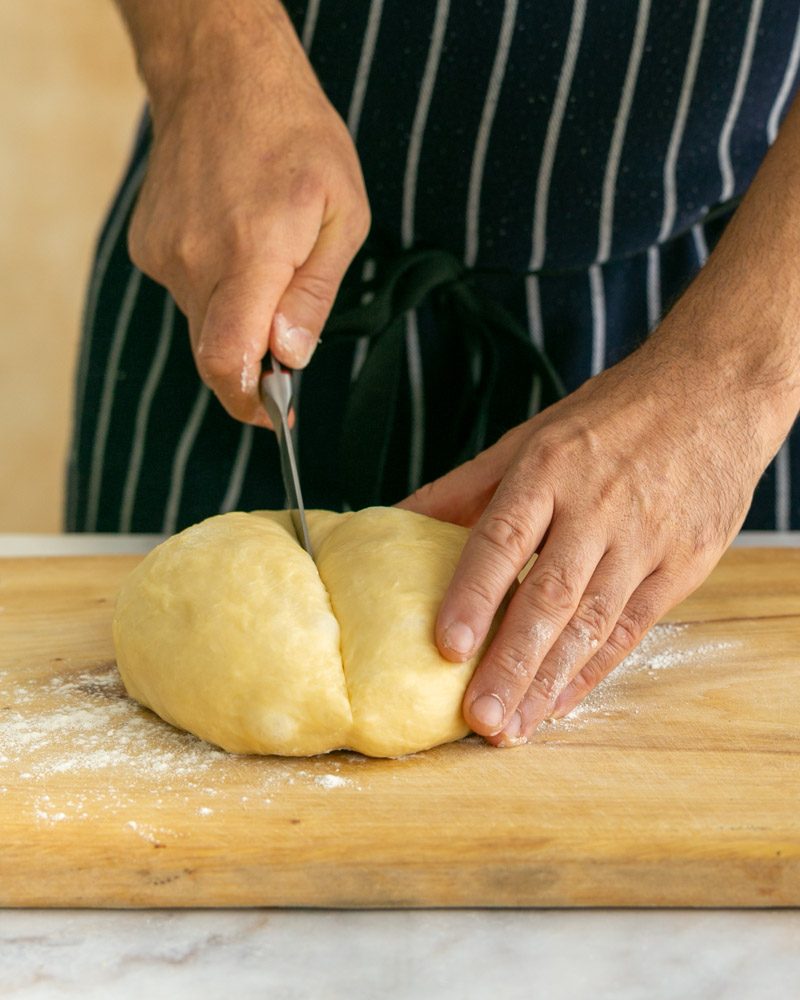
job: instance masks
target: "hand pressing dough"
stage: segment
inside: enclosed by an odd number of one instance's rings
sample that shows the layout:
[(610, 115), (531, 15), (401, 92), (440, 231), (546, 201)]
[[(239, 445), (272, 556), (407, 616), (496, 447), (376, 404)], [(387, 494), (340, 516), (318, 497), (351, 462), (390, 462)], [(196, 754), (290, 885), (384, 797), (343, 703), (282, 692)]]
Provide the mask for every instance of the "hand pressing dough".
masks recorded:
[(168, 721), (234, 753), (309, 755), (347, 747), (372, 756), (398, 756), (464, 737), (468, 731), (461, 714), (462, 697), (480, 654), (460, 665), (442, 659), (434, 643), (435, 616), (468, 534), (466, 529), (395, 508), (372, 508), (355, 513), (309, 512), (309, 524), (316, 565), (296, 541), (287, 512), (234, 513), (213, 517), (170, 538), (147, 556), (124, 584), (117, 603), (113, 630), (119, 670), (129, 694)]

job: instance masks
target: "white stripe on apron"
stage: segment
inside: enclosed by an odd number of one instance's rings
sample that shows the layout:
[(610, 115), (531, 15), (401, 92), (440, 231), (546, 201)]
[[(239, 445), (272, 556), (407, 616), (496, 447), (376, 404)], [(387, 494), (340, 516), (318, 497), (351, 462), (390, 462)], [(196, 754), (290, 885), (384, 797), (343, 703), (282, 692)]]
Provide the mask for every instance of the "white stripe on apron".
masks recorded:
[(656, 244), (647, 249), (646, 293), (648, 325), (648, 330), (652, 332), (661, 320), (662, 307), (660, 257), (660, 249)]
[(592, 347), (591, 374), (595, 375), (602, 371), (605, 365), (606, 326), (607, 322), (603, 274), (601, 265), (593, 264), (588, 270), (591, 298), (592, 322)]
[[(544, 347), (543, 321), (542, 321), (539, 279), (536, 274), (527, 274), (525, 281), (527, 316), (529, 334), (532, 342), (543, 351)], [(539, 412), (541, 404), (541, 381), (538, 375), (533, 375), (527, 413), (529, 418)]]
[(709, 256), (709, 251), (702, 224), (699, 223), (692, 227), (692, 236), (700, 267), (704, 266)]
[(740, 110), (751, 68), (758, 27), (763, 7), (763, 0), (753, 0), (751, 8), (742, 52), (732, 97), (720, 135), (718, 149), (719, 164), (722, 182), (719, 201), (725, 202), (733, 195), (735, 188), (735, 178), (731, 159), (730, 144), (732, 134)]
[(90, 531), (96, 529), (106, 444), (110, 423), (119, 364), (124, 347), (142, 276), (138, 269), (133, 268), (129, 277), (114, 328), (104, 377), (92, 450), (92, 457), (89, 480), (85, 530)]
[(775, 458), (775, 526), (777, 531), (788, 531), (790, 527), (791, 502), (790, 458), (788, 442), (785, 442), (778, 452)]
[(220, 506), (220, 513), (226, 513), (237, 509), (240, 499), (245, 475), (249, 461), (252, 448), (254, 427), (250, 424), (242, 424), (240, 438), (227, 489)]
[(663, 175), (664, 204), (658, 242), (663, 242), (670, 233), (674, 224), (677, 208), (677, 179), (676, 172), (678, 156), (685, 129), (697, 74), (697, 70), (704, 41), (710, 0), (699, 0), (689, 51), (676, 113), (664, 162)]
[(598, 263), (604, 263), (609, 259), (612, 242), (614, 203), (619, 165), (645, 42), (650, 13), (651, 0), (640, 0), (638, 10), (636, 25), (619, 106), (617, 113), (603, 180), (597, 255), (596, 259)]
[[(439, 63), (449, 12), (449, 0), (438, 0), (432, 33), (411, 130), (403, 187), (401, 234), (404, 247), (412, 247), (414, 239), (414, 219), (417, 177), (423, 137)], [(425, 426), (424, 417), (424, 392), (416, 318), (416, 314), (408, 314), (406, 330), (406, 343), (412, 422), (410, 430), (410, 456), (408, 474), (408, 488), (411, 493), (420, 485), (424, 455)]]
[(382, 16), (383, 0), (372, 0), (368, 14), (368, 18), (361, 50), (348, 112), (347, 125), (353, 140), (356, 140), (374, 54)]
[(411, 424), (410, 447), (407, 487), (409, 494), (420, 486), (424, 454), (424, 431), (425, 423), (423, 387), (423, 375), (418, 333), (416, 309), (406, 312), (406, 332), (405, 336), (409, 376), (411, 388)]
[(770, 143), (774, 142), (777, 135), (780, 121), (800, 64), (800, 18), (799, 16), (788, 62), (777, 96), (768, 118), (767, 129), (767, 136)]
[(505, 74), (510, 46), (516, 21), (517, 7), (517, 0), (506, 0), (494, 59), (485, 97), (474, 149), (469, 181), (467, 199), (465, 262), (468, 267), (474, 266), (478, 254), (480, 210), (480, 200), (487, 149), (500, 92)]
[(202, 384), (199, 389), (188, 420), (180, 437), (173, 460), (169, 492), (165, 508), (162, 530), (163, 534), (173, 534), (176, 528), (187, 464), (212, 394), (209, 388)]
[[(124, 221), (139, 190), (147, 167), (146, 157), (132, 173), (122, 190), (115, 210), (109, 220), (104, 240), (98, 249), (97, 258), (90, 280), (82, 322), (83, 341), (76, 381), (75, 425), (73, 431), (74, 448), (80, 443), (89, 360), (92, 344), (92, 335), (95, 325), (100, 289), (105, 278), (113, 251), (118, 243)], [(70, 492), (75, 495), (77, 483), (72, 482)], [(73, 460), (72, 466), (77, 466), (77, 462)], [(76, 475), (73, 468), (71, 475)]]
[(586, 10), (586, 0), (574, 0), (569, 33), (553, 106), (549, 119), (538, 173), (535, 198), (531, 256), (528, 271), (540, 270), (545, 257), (547, 216), (550, 185), (556, 152), (573, 78), (582, 36)]
[[(348, 112), (347, 124), (354, 144), (357, 140), (359, 126), (373, 61), (383, 10), (383, 0), (372, 0), (370, 8)], [(357, 340), (354, 352), (351, 373), (351, 382), (356, 380), (366, 358), (369, 347), (369, 338), (363, 337)], [(372, 275), (367, 273), (370, 265), (374, 274), (374, 262), (366, 261), (361, 278), (366, 281), (370, 280)]]
[(164, 293), (164, 305), (156, 352), (154, 356), (140, 397), (135, 420), (133, 442), (124, 486), (118, 531), (122, 533), (130, 532), (133, 512), (145, 447), (147, 430), (152, 402), (168, 356), (172, 340), (175, 315), (175, 302), (165, 288)]
[(307, 54), (310, 52), (319, 12), (321, 0), (308, 0), (301, 37), (301, 43), (303, 48)]

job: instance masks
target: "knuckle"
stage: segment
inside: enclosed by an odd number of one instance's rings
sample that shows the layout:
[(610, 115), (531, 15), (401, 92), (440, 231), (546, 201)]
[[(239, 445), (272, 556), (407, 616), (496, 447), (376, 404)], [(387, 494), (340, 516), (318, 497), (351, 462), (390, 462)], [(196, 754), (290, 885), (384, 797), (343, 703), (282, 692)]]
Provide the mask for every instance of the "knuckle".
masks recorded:
[(330, 279), (321, 275), (307, 272), (300, 272), (295, 277), (293, 285), (306, 299), (315, 311), (323, 317), (329, 313), (336, 295), (336, 287)]
[(527, 593), (528, 597), (537, 607), (542, 605), (562, 613), (568, 613), (577, 605), (579, 597), (575, 581), (575, 574), (565, 566), (551, 564), (537, 570), (536, 564), (526, 579), (521, 589)]
[(510, 562), (522, 564), (529, 558), (533, 550), (533, 541), (529, 532), (509, 515), (499, 512), (494, 512), (482, 519), (476, 527), (476, 531), (480, 539)]
[(535, 673), (536, 667), (528, 652), (524, 652), (514, 647), (506, 647), (500, 657), (494, 661), (493, 668), (495, 678), (507, 690), (528, 690), (535, 679)]
[(536, 441), (535, 458), (535, 469), (551, 472), (560, 465), (564, 449), (562, 443), (549, 428), (545, 428), (540, 431)]
[(172, 241), (170, 249), (170, 256), (177, 268), (191, 280), (197, 277), (200, 271), (203, 253), (201, 245), (201, 239), (193, 232), (185, 231), (175, 235)]
[(208, 387), (219, 388), (219, 383), (225, 383), (237, 370), (233, 358), (226, 352), (205, 350), (198, 360), (197, 367), (201, 378)]
[(141, 224), (137, 225), (134, 217), (127, 235), (127, 249), (130, 260), (138, 270), (156, 280), (165, 273), (165, 262), (163, 255), (159, 253), (156, 241), (148, 239)]
[(525, 718), (538, 717), (545, 715), (559, 693), (555, 679), (548, 674), (541, 672), (530, 678), (524, 700)]
[(570, 683), (570, 701), (578, 702), (582, 700), (603, 680), (609, 671), (610, 667), (604, 668), (599, 662), (589, 661)]
[(371, 228), (371, 212), (368, 203), (364, 200), (359, 200), (355, 207), (347, 214), (344, 224), (344, 234), (354, 246), (360, 246), (366, 238)]
[(530, 703), (537, 704), (548, 705), (557, 697), (559, 690), (557, 679), (549, 674), (544, 674), (540, 672), (532, 680), (525, 699)]
[(127, 235), (127, 248), (129, 257), (136, 267), (143, 271), (145, 270), (145, 242), (140, 231), (140, 227), (136, 223), (135, 215), (129, 227)]
[(489, 615), (493, 615), (502, 597), (502, 593), (496, 596), (488, 576), (474, 577), (464, 580), (461, 585), (461, 594), (473, 608), (477, 608), (479, 612)]
[(650, 625), (636, 612), (626, 608), (620, 616), (611, 632), (608, 642), (617, 650), (624, 653), (630, 652), (641, 640)]
[(205, 254), (202, 238), (195, 231), (169, 231), (161, 225), (141, 221), (134, 215), (127, 236), (127, 248), (130, 259), (138, 269), (160, 283), (170, 285), (176, 282), (193, 284), (200, 278)]
[(596, 648), (609, 632), (611, 627), (609, 603), (598, 594), (588, 599), (584, 599), (580, 602), (576, 611), (566, 628), (569, 634), (580, 643), (592, 648)]
[(227, 225), (222, 228), (219, 234), (219, 250), (227, 259), (231, 270), (240, 270), (256, 257), (266, 241), (262, 222), (247, 212), (232, 212), (227, 221)]
[(288, 192), (288, 199), (293, 208), (307, 208), (325, 199), (325, 184), (320, 174), (316, 170), (298, 169), (290, 181)]

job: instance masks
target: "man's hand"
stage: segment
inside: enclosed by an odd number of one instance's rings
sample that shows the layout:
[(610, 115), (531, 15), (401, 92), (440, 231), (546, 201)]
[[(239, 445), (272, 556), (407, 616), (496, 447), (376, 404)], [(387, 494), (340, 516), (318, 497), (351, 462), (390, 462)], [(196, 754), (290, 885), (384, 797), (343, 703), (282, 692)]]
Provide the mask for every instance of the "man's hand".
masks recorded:
[(706, 577), (741, 525), (755, 484), (768, 458), (754, 435), (754, 417), (742, 420), (740, 398), (727, 386), (713, 386), (713, 373), (693, 377), (679, 362), (659, 364), (651, 351), (643, 349), (622, 364), (585, 384), (579, 391), (513, 431), (475, 459), (423, 489), (401, 505), (424, 514), (474, 526), (438, 615), (436, 638), (442, 654), (451, 660), (464, 660), (484, 641), (498, 607), (534, 551), (539, 557), (513, 595), (497, 631), (467, 690), (463, 708), (470, 727), (501, 745), (524, 741), (544, 718), (566, 714), (633, 649), (648, 629)]
[(256, 391), (261, 361), (268, 348), (289, 367), (302, 368), (309, 362), (343, 275), (369, 229), (369, 208), (357, 156), (346, 127), (323, 94), (282, 6), (274, 0), (246, 0), (236, 5), (210, 0), (164, 4), (155, 0), (120, 0), (132, 32), (151, 100), (154, 137), (146, 178), (130, 227), (129, 246), (132, 259), (140, 269), (168, 288), (187, 317), (198, 371), (231, 415), (243, 421), (269, 425)]
[[(800, 104), (792, 111), (747, 196), (706, 267), (653, 336), (634, 354), (507, 435), (477, 458), (422, 489), (401, 504), (408, 509), (474, 527), (439, 612), (435, 638), (444, 657), (464, 661), (485, 638), (502, 600), (512, 591), (505, 615), (467, 690), (463, 707), (467, 723), (497, 745), (524, 742), (543, 719), (568, 714), (627, 654), (662, 615), (704, 580), (742, 524), (758, 479), (790, 428), (800, 408)], [(539, 557), (518, 587), (517, 576), (534, 553)]]

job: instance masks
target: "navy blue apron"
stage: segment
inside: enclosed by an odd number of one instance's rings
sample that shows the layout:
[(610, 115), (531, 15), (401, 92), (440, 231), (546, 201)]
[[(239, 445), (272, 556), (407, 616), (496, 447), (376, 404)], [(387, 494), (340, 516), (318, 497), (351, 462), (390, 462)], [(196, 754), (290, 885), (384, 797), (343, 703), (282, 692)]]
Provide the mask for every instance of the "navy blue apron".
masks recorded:
[[(800, 79), (800, 0), (578, 0), (558, 5), (541, 0), (443, 1), (351, 0), (347, 3), (291, 0), (285, 4), (327, 94), (351, 130), (361, 159), (373, 213), (374, 231), (347, 274), (329, 329), (298, 385), (297, 443), (307, 504), (331, 509), (395, 501), (481, 448), (638, 346), (704, 264), (779, 128)], [(274, 436), (232, 420), (195, 374), (185, 320), (164, 288), (142, 275), (128, 259), (125, 234), (147, 163), (151, 132), (145, 117), (125, 176), (99, 239), (87, 298), (69, 472), (67, 526), (70, 531), (173, 531), (222, 510), (281, 507), (284, 499)], [(745, 527), (752, 529), (800, 529), (800, 438), (793, 433), (760, 481)], [(429, 290), (422, 298), (408, 292), (407, 273)], [(363, 310), (377, 296), (384, 309)]]

